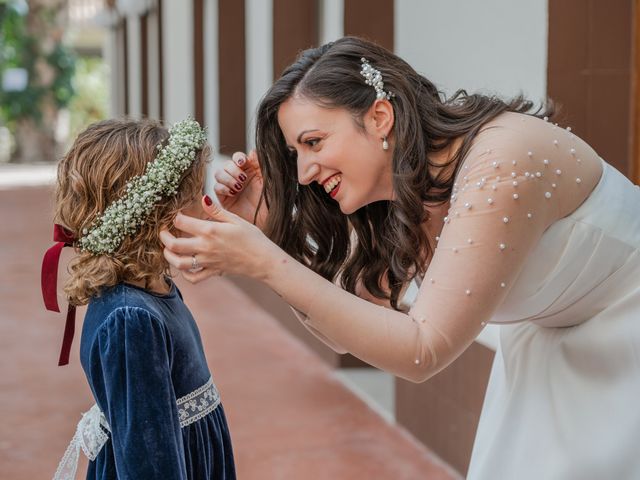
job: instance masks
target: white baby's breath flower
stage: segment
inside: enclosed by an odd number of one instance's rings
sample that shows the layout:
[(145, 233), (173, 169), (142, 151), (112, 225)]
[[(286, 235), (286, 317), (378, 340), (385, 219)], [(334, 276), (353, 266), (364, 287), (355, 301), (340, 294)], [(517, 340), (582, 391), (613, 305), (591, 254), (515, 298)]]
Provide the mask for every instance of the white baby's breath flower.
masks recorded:
[(196, 121), (188, 119), (174, 125), (170, 130), (169, 140), (165, 146), (158, 145), (156, 159), (148, 164), (143, 175), (132, 178), (127, 184), (125, 196), (111, 204), (89, 229), (83, 229), (83, 236), (79, 241), (80, 249), (97, 255), (114, 253), (127, 235), (132, 235), (145, 220), (162, 197), (176, 194), (182, 176), (195, 160), (196, 152), (206, 143), (206, 131), (202, 129)]

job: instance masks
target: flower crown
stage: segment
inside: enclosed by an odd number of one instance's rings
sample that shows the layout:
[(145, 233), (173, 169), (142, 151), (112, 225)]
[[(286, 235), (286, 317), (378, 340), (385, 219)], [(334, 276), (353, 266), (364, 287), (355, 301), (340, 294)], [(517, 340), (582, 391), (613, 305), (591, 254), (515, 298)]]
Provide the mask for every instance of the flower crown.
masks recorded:
[(367, 85), (373, 86), (376, 92), (376, 99), (385, 99), (389, 100), (396, 95), (391, 92), (384, 90), (384, 81), (383, 83), (381, 72), (370, 65), (370, 64), (366, 58), (362, 57), (361, 59), (362, 67), (360, 73), (365, 79)]
[(126, 185), (126, 194), (108, 206), (101, 216), (97, 218), (89, 229), (83, 229), (82, 236), (78, 241), (79, 249), (97, 255), (114, 253), (126, 236), (135, 233), (138, 227), (144, 224), (146, 219), (163, 196), (175, 195), (183, 175), (195, 160), (197, 151), (203, 147), (207, 138), (206, 132), (195, 120), (187, 119), (174, 125), (169, 131), (169, 137), (167, 145), (157, 145), (158, 153), (155, 159), (147, 164), (143, 175), (133, 177)]

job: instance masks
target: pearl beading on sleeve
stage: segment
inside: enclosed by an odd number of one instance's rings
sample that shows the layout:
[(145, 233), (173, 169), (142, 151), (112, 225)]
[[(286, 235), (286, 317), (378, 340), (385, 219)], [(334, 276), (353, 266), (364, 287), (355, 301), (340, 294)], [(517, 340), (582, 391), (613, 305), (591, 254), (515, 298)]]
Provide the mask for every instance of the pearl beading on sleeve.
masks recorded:
[[(505, 258), (518, 249), (518, 241), (511, 242), (510, 228), (525, 229), (540, 222), (541, 218), (536, 219), (534, 210), (552, 208), (553, 191), (563, 187), (567, 188), (569, 184), (560, 180), (564, 177), (563, 159), (569, 158), (578, 159), (577, 149), (571, 144), (576, 137), (571, 133), (571, 127), (558, 131), (549, 141), (549, 147), (539, 146), (529, 149), (523, 148), (520, 154), (512, 149), (506, 154), (495, 148), (486, 148), (473, 160), (468, 156), (461, 171), (463, 186), (460, 190), (455, 182), (449, 211), (444, 219), (443, 233), (436, 237), (437, 251), (444, 256), (448, 252), (458, 258), (464, 258), (472, 252), (469, 248), (487, 248), (482, 235), (465, 229), (466, 245), (456, 239), (464, 235), (450, 235), (449, 231), (454, 232), (472, 218), (484, 218), (486, 223), (484, 227), (492, 232), (491, 236), (496, 238), (497, 251)], [(441, 283), (435, 275), (429, 278), (429, 284), (434, 288), (445, 289), (446, 281)], [(460, 284), (460, 293), (471, 300), (473, 287)], [(500, 280), (495, 283), (499, 290), (506, 291), (508, 284), (505, 280)], [(496, 215), (503, 226), (501, 230), (491, 219)], [(579, 176), (574, 176), (575, 185), (580, 185), (582, 180)], [(549, 129), (556, 130), (558, 125), (547, 123)], [(458, 201), (463, 206), (462, 210), (453, 208)], [(490, 190), (482, 196), (486, 186), (490, 186)], [(512, 167), (504, 172), (506, 162)], [(478, 243), (470, 238), (478, 238)], [(505, 205), (510, 201), (513, 205)]]

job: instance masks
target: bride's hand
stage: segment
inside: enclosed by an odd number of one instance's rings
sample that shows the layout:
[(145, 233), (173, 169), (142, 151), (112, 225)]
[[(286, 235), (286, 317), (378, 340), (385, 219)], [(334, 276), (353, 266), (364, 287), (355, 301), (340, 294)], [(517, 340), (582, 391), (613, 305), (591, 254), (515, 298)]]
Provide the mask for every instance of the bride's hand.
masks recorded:
[(164, 256), (172, 266), (182, 271), (183, 276), (189, 281), (195, 283), (214, 275), (233, 274), (248, 276), (261, 280), (266, 277), (270, 263), (277, 257), (277, 252), (283, 252), (272, 242), (253, 224), (213, 203), (209, 197), (205, 196), (202, 203), (203, 208), (211, 220), (203, 220), (179, 213), (174, 221), (175, 228), (189, 235), (184, 237), (176, 237), (166, 230), (161, 231), (160, 238), (165, 246)]
[[(216, 181), (214, 188), (215, 193), (223, 208), (239, 216), (253, 224), (256, 211), (258, 207), (263, 187), (263, 179), (256, 152), (253, 150), (247, 155), (242, 152), (233, 153), (232, 160), (227, 161), (215, 172), (214, 177)], [(263, 230), (266, 219), (267, 211), (263, 201), (258, 215), (255, 219), (258, 227)]]

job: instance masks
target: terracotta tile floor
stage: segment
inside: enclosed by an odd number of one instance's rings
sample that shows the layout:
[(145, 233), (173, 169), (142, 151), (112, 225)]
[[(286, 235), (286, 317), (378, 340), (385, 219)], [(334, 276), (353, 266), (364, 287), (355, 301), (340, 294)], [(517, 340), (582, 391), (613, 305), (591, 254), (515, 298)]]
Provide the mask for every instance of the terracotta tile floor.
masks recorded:
[[(239, 479), (454, 479), (449, 469), (402, 430), (385, 422), (334, 378), (329, 368), (231, 283), (224, 279), (217, 279), (194, 287), (177, 281), (200, 326), (210, 367), (223, 398), (233, 436)], [(0, 478), (13, 480), (50, 478), (74, 431), (81, 412), (93, 404), (78, 359), (79, 335), (75, 339), (70, 366), (56, 367), (63, 326), (63, 315), (44, 311), (39, 290), (39, 272), (42, 253), (51, 243), (51, 190), (43, 186), (0, 191), (0, 260), (3, 270), (0, 295)], [(81, 463), (79, 477), (84, 477), (84, 467)]]

